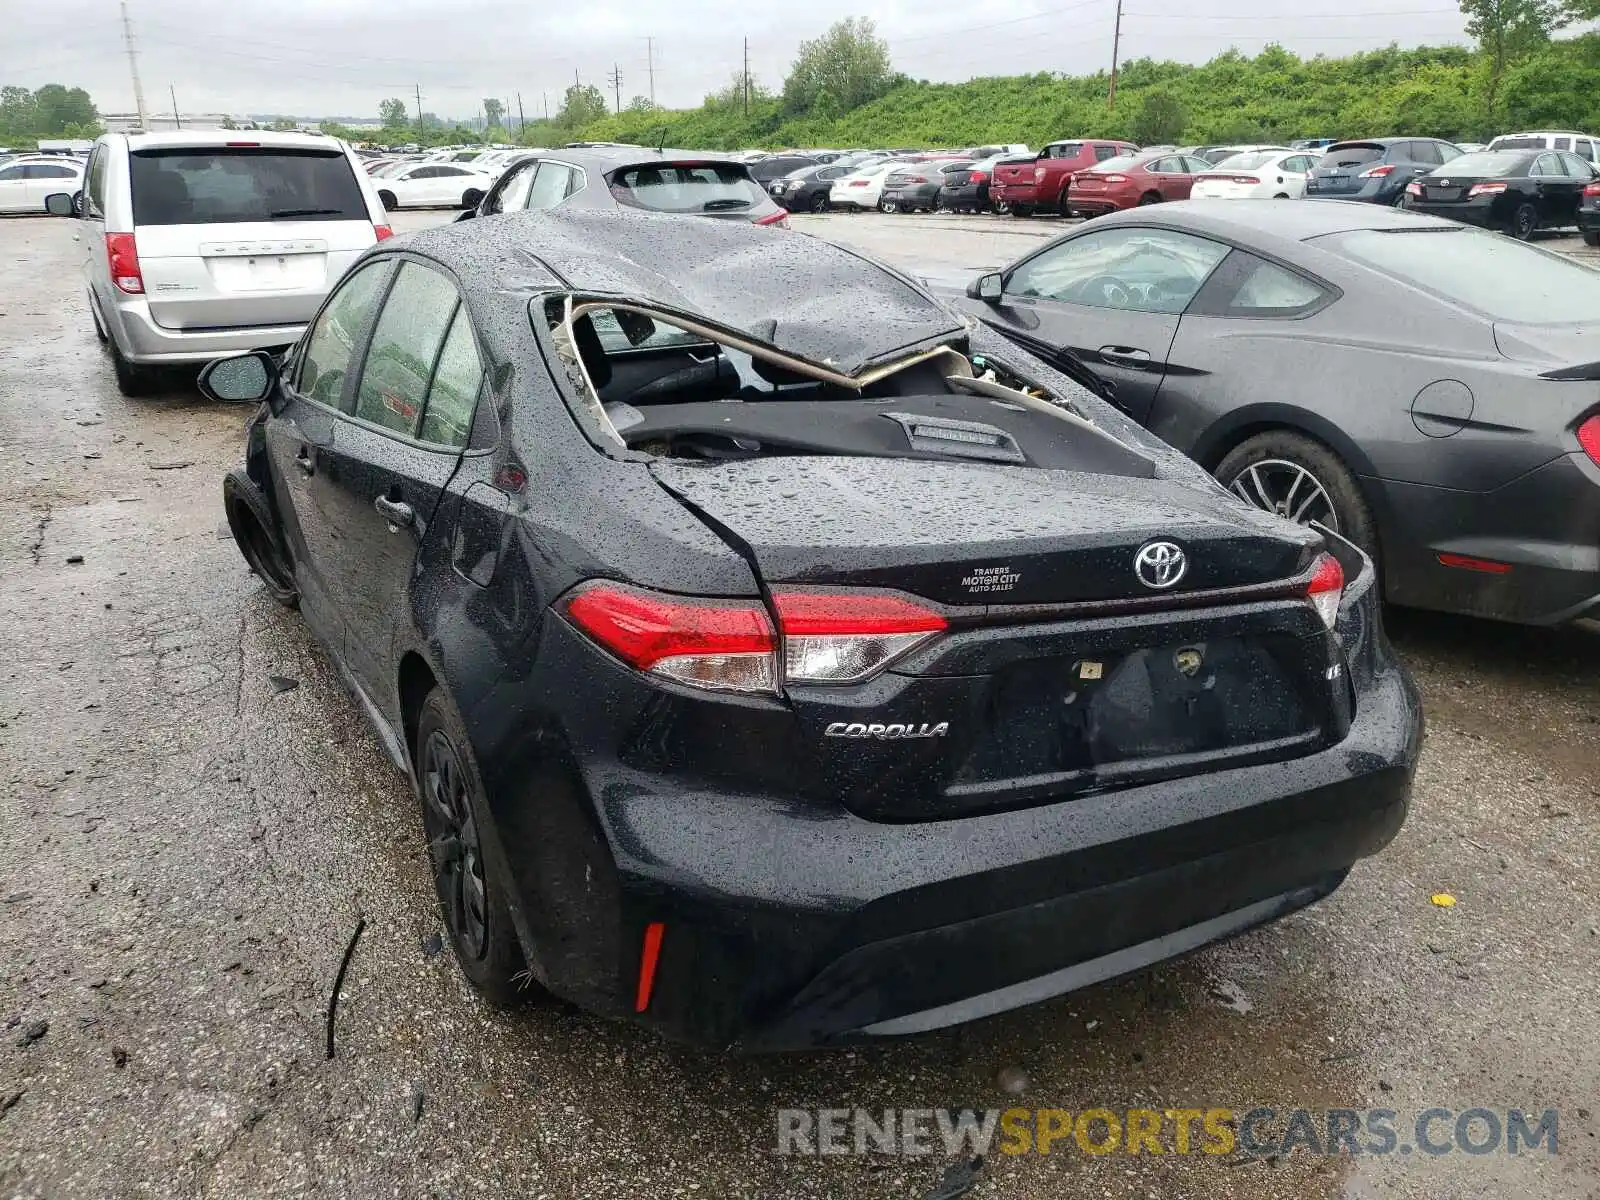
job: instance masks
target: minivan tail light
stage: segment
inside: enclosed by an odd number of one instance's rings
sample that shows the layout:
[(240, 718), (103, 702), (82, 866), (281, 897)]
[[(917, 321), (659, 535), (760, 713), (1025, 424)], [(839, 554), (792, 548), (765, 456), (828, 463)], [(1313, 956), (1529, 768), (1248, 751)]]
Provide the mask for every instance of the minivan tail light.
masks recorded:
[(567, 601), (565, 613), (591, 639), (630, 666), (693, 687), (717, 691), (777, 693), (776, 638), (766, 608), (757, 600), (702, 599), (670, 595), (612, 582), (599, 582), (583, 588)]
[(1333, 629), (1336, 623), (1344, 584), (1343, 570), (1338, 561), (1332, 554), (1324, 552), (1316, 562), (1312, 578), (1307, 590), (1307, 597), (1328, 629)]
[(374, 230), (377, 241), (382, 241), (393, 237), (393, 231), (392, 227), (386, 224), (374, 224)]
[(1504, 182), (1495, 182), (1493, 183), (1480, 183), (1472, 185), (1468, 192), (1468, 198), (1486, 195), (1495, 195), (1503, 193), (1507, 190), (1508, 184)]
[(134, 235), (130, 233), (107, 233), (105, 239), (110, 276), (116, 287), (127, 294), (144, 294), (144, 288)]
[(883, 592), (775, 591), (773, 599), (783, 637), (785, 681), (792, 683), (817, 684), (843, 684), (861, 682), (949, 628), (943, 614), (907, 596)]
[(1596, 465), (1600, 465), (1600, 414), (1592, 415), (1577, 428), (1577, 438), (1583, 450)]
[(1365, 179), (1386, 177), (1394, 171), (1395, 167), (1391, 164), (1385, 164), (1368, 169), (1360, 174), (1359, 178)]

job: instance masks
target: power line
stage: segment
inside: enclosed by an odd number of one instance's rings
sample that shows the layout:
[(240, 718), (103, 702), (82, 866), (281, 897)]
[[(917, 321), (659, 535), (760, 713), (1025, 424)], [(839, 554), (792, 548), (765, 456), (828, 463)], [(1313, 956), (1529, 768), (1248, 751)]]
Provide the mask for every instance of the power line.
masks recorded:
[(1130, 12), (1124, 15), (1146, 19), (1216, 21), (1245, 21), (1253, 24), (1265, 21), (1348, 20), (1355, 18), (1381, 18), (1426, 15), (1446, 15), (1461, 16), (1458, 8), (1430, 8), (1413, 10), (1378, 10), (1365, 12), (1255, 15), (1245, 16), (1218, 14), (1162, 14)]

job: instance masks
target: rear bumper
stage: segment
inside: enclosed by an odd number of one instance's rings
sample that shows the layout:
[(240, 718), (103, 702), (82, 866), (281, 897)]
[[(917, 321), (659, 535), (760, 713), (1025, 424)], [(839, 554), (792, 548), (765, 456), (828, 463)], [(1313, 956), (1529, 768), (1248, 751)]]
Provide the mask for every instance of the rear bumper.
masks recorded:
[(988, 207), (989, 197), (989, 186), (985, 185), (970, 185), (954, 188), (942, 188), (939, 193), (939, 198), (947, 208), (957, 208), (980, 209)]
[(990, 199), (996, 203), (1004, 201), (1015, 207), (1028, 207), (1038, 204), (1038, 192), (1035, 184), (1009, 184), (996, 182), (990, 185)]
[(143, 297), (122, 296), (108, 304), (97, 291), (91, 289), (91, 298), (109, 335), (114, 338), (126, 360), (141, 364), (173, 364), (204, 363), (220, 356), (262, 348), (286, 346), (298, 340), (305, 328), (304, 324), (251, 327), (236, 329), (176, 330), (157, 326)]
[[(759, 793), (706, 780), (691, 786), (576, 744), (569, 816), (559, 815), (556, 790), (511, 759), (489, 784), (498, 838), (535, 971), (553, 991), (588, 1007), (637, 1020), (672, 1038), (704, 1045), (763, 1051), (859, 1041), (938, 1028), (1033, 1002), (1179, 954), (1312, 902), (1333, 889), (1353, 862), (1384, 847), (1403, 823), (1423, 725), (1416, 689), (1388, 652), (1369, 593), (1350, 618), (1349, 673), (1359, 705), (1346, 738), (1324, 751), (1287, 762), (1216, 772), (1006, 812), (934, 822), (897, 824), (869, 821), (780, 785)], [(581, 858), (553, 872), (583, 886), (583, 913), (551, 929), (550, 863), (533, 863), (511, 847), (550, 845), (544, 822), (605, 831)], [(552, 617), (546, 644), (585, 669), (575, 703), (603, 706), (636, 684)], [(654, 988), (643, 1011), (635, 1011), (644, 929), (657, 921), (665, 927)]]
[(1480, 227), (1487, 228), (1495, 225), (1492, 202), (1487, 200), (1458, 203), (1431, 203), (1408, 196), (1404, 205), (1406, 209), (1420, 214), (1437, 216)]
[(1600, 208), (1580, 207), (1577, 212), (1577, 227), (1580, 232), (1590, 232), (1600, 230)]
[(1398, 193), (1403, 195), (1404, 184), (1410, 180), (1408, 176), (1391, 184), (1387, 181), (1392, 177), (1380, 177), (1369, 181), (1357, 189), (1329, 190), (1323, 187), (1314, 186), (1315, 181), (1308, 181), (1304, 194), (1305, 199), (1324, 199), (1391, 204)]
[(940, 185), (931, 183), (924, 185), (919, 185), (898, 189), (885, 189), (882, 195), (882, 199), (895, 202), (902, 207), (912, 207), (931, 208), (939, 197)]
[(1132, 205), (1111, 197), (1081, 197), (1069, 190), (1066, 206), (1069, 215), (1090, 217), (1108, 214)]

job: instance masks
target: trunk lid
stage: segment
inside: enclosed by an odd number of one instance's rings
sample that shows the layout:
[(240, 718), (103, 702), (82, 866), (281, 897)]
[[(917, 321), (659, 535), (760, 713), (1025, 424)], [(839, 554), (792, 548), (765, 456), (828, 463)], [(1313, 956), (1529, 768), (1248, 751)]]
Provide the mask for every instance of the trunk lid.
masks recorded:
[(1017, 162), (1000, 162), (994, 167), (993, 180), (996, 185), (1033, 185), (1035, 178), (1036, 159)]
[(858, 457), (773, 458), (705, 467), (657, 459), (650, 468), (661, 483), (748, 553), (765, 582), (897, 588), (946, 605), (1056, 604), (1142, 598), (1155, 594), (1134, 573), (1134, 556), (1151, 540), (1169, 540), (1183, 549), (1189, 565), (1168, 594), (1251, 586), (1291, 577), (1308, 564), (1321, 536), (1238, 503), (1224, 494), (1177, 481), (991, 465)]

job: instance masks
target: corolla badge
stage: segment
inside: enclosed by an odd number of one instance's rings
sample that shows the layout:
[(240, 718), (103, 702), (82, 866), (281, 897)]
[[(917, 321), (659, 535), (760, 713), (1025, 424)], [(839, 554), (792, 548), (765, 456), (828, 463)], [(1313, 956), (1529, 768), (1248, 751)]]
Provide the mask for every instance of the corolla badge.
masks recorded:
[(948, 733), (950, 727), (948, 722), (927, 723), (857, 723), (835, 722), (827, 726), (824, 732), (826, 737), (892, 739), (921, 739), (942, 737)]
[(1134, 564), (1135, 574), (1141, 582), (1150, 588), (1159, 590), (1174, 586), (1185, 576), (1188, 566), (1187, 557), (1180, 547), (1169, 541), (1153, 541), (1140, 548), (1135, 557)]

